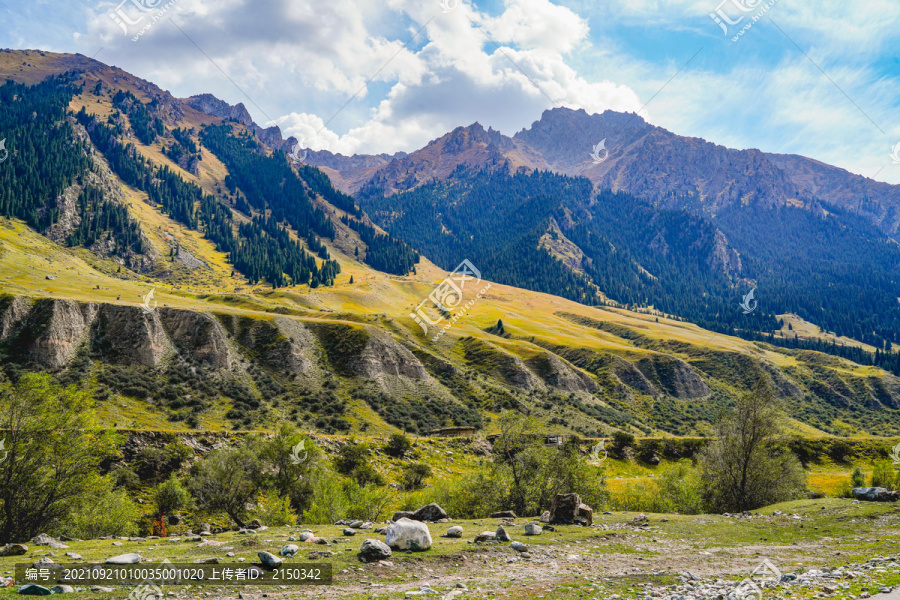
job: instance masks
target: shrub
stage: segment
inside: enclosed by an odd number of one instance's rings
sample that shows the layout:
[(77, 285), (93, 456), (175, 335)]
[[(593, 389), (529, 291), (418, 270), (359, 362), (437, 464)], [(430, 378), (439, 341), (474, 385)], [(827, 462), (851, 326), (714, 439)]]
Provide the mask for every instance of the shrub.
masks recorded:
[(866, 483), (865, 474), (861, 468), (857, 466), (853, 470), (851, 474), (851, 488), (865, 487)]
[(299, 513), (309, 508), (313, 493), (310, 474), (318, 469), (321, 461), (322, 453), (315, 444), (304, 436), (291, 423), (284, 423), (271, 439), (263, 443), (260, 456), (266, 468), (267, 478), (267, 486), (273, 488), (281, 498), (289, 499), (291, 508)]
[(164, 447), (146, 446), (139, 450), (134, 462), (134, 468), (142, 481), (155, 483), (165, 479), (172, 473), (180, 468), (191, 455), (191, 449), (177, 439), (168, 440)]
[(276, 495), (263, 495), (258, 502), (255, 515), (264, 524), (268, 526), (281, 526), (294, 525), (298, 522), (296, 516), (292, 510), (289, 498)]
[(157, 510), (157, 514), (163, 516), (169, 516), (180, 510), (188, 508), (191, 503), (191, 498), (190, 494), (173, 474), (168, 480), (158, 485), (154, 491), (154, 495), (153, 499)]
[(104, 478), (92, 492), (79, 501), (57, 527), (56, 534), (85, 539), (94, 539), (104, 536), (135, 536), (138, 531), (137, 523), (140, 517), (140, 508), (128, 496), (124, 490), (115, 490), (111, 481)]
[(424, 480), (432, 475), (432, 470), (429, 465), (422, 463), (413, 463), (405, 466), (402, 473), (403, 487), (407, 490), (412, 490), (421, 488), (424, 484)]
[(335, 459), (335, 467), (339, 474), (352, 476), (360, 486), (364, 486), (369, 484), (384, 485), (384, 479), (368, 462), (369, 450), (368, 445), (351, 438), (350, 442), (341, 448), (338, 455)]
[(612, 444), (611, 449), (615, 455), (620, 458), (624, 458), (624, 449), (627, 447), (634, 447), (635, 443), (635, 439), (634, 435), (621, 431), (615, 431), (612, 437)]
[(883, 487), (892, 490), (896, 490), (897, 479), (895, 474), (893, 465), (891, 461), (880, 461), (875, 464), (871, 479), (871, 487)]
[(407, 451), (411, 450), (412, 444), (408, 437), (402, 433), (397, 432), (391, 435), (385, 447), (385, 452), (390, 456), (397, 458), (403, 457)]

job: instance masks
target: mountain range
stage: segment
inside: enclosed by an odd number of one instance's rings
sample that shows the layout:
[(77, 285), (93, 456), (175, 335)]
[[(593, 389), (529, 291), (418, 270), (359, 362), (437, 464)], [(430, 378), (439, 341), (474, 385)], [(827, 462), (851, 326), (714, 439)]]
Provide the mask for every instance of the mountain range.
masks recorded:
[[(900, 329), (896, 204), (899, 190), (802, 157), (733, 150), (666, 132), (635, 115), (550, 109), (528, 129), (509, 137), (476, 124), (456, 129), (414, 152), (350, 157), (310, 150), (303, 164), (288, 155), (298, 141), (254, 123), (245, 108), (203, 93), (183, 100), (136, 76), (79, 55), (0, 50), (0, 134), (10, 154), (0, 167), (0, 366), (11, 379), (28, 370), (50, 371), (59, 381), (93, 387), (109, 424), (137, 428), (265, 428), (286, 418), (318, 431), (421, 432), (450, 424), (491, 428), (493, 414), (509, 408), (547, 417), (559, 430), (598, 436), (619, 428), (645, 434), (704, 434), (718, 411), (763, 376), (771, 377), (791, 411), (796, 434), (896, 433), (900, 406), (900, 363), (892, 349)], [(453, 294), (453, 271), (463, 262), (477, 270), (478, 286)]]

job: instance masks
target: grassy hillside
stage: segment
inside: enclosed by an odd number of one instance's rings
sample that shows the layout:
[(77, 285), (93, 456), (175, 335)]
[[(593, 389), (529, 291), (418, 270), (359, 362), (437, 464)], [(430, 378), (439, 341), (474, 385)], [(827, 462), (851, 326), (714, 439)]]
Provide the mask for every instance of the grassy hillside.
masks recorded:
[[(44, 365), (31, 348), (6, 347), (3, 360), (8, 367), (55, 371), (60, 378), (82, 381), (101, 392), (101, 413), (109, 425), (142, 429), (267, 429), (287, 418), (311, 430), (376, 434), (403, 429), (421, 433), (438, 426), (473, 424), (490, 433), (496, 413), (510, 407), (546, 418), (558, 432), (597, 437), (621, 429), (640, 435), (703, 435), (718, 413), (765, 374), (774, 379), (789, 409), (790, 429), (801, 435), (895, 435), (900, 432), (900, 380), (879, 369), (814, 352), (782, 349), (713, 333), (677, 319), (618, 308), (591, 308), (557, 297), (484, 281), (465, 289), (464, 311), (425, 332), (411, 315), (448, 274), (423, 258), (412, 275), (394, 276), (373, 269), (364, 263), (366, 247), (358, 234), (338, 219), (347, 214), (316, 194), (312, 200), (335, 222), (335, 238), (321, 240), (341, 270), (331, 287), (292, 286), (276, 289), (263, 282), (249, 284), (201, 230), (188, 228), (148, 202), (147, 195), (112, 176), (156, 257), (149, 272), (131, 271), (113, 259), (84, 248), (66, 247), (11, 219), (0, 222), (0, 291), (12, 298), (77, 301), (84, 311), (128, 309), (127, 323), (142, 325), (139, 308), (152, 289), (159, 308), (195, 312), (216, 332), (220, 363), (208, 359), (208, 348), (192, 347), (176, 322), (188, 319), (180, 313), (166, 317), (159, 361), (148, 365), (126, 364), (97, 347), (99, 321), (91, 321), (83, 333), (65, 342), (81, 349), (63, 368)], [(32, 52), (0, 52), (0, 76), (28, 83), (76, 67), (84, 90), (69, 104), (72, 113), (85, 109), (103, 120), (115, 113), (111, 98), (115, 90), (128, 91), (145, 104), (156, 98), (166, 131), (187, 127), (198, 145), (200, 128), (223, 120), (197, 111), (154, 86), (120, 70), (78, 57)], [(193, 172), (172, 162), (162, 150), (172, 139), (163, 137), (148, 146), (130, 138), (141, 156), (174, 172), (227, 206), (236, 225), (249, 217), (235, 208), (225, 187), (226, 167), (200, 144), (201, 160)], [(276, 317), (278, 345), (267, 346), (263, 334)], [(178, 396), (166, 405), (154, 401), (156, 388)], [(176, 371), (193, 368), (197, 380), (182, 381)], [(5, 317), (16, 326), (29, 326), (6, 308)], [(194, 410), (182, 396), (203, 397)], [(426, 312), (432, 320), (441, 318), (428, 302)], [(810, 336), (809, 328), (795, 320), (795, 328)], [(221, 387), (205, 391), (202, 381)], [(434, 333), (452, 323), (437, 340)]]

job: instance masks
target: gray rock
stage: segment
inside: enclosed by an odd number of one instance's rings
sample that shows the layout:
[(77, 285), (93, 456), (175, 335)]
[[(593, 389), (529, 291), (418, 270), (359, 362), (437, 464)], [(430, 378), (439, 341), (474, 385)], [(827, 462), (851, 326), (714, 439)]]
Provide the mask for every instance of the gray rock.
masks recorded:
[(52, 594), (51, 590), (42, 586), (33, 583), (29, 583), (22, 586), (18, 588), (17, 593), (21, 595), (39, 595), (43, 596)]
[(343, 535), (346, 536), (352, 536), (356, 535), (356, 530), (348, 527), (343, 529)]
[(445, 535), (449, 538), (461, 538), (463, 534), (463, 528), (460, 526), (451, 526), (447, 531)]
[(8, 544), (0, 549), (0, 557), (19, 556), (26, 554), (28, 551), (28, 547), (22, 544)]
[(542, 523), (549, 523), (550, 519), (550, 511), (546, 511), (540, 516), (539, 521)]
[(395, 522), (403, 518), (407, 518), (412, 519), (415, 513), (411, 511), (396, 511), (393, 516), (391, 520)]
[(495, 538), (499, 541), (503, 542), (507, 542), (511, 541), (511, 538), (506, 530), (503, 526), (499, 526), (495, 533)]
[(65, 549), (69, 547), (45, 533), (43, 533), (32, 538), (31, 542), (37, 546), (47, 546), (54, 549)]
[(477, 543), (489, 541), (496, 541), (496, 532), (486, 531), (476, 536), (474, 541)]
[(528, 536), (541, 535), (543, 531), (542, 525), (535, 523), (529, 523), (524, 526), (524, 535)]
[(308, 539), (316, 537), (313, 533), (309, 532), (301, 532), (298, 537), (298, 540), (302, 542), (306, 542)]
[(247, 528), (252, 529), (258, 529), (262, 527), (263, 527), (263, 525), (259, 519), (253, 519), (247, 526)]
[(869, 487), (867, 488), (854, 488), (852, 491), (853, 496), (857, 499), (863, 501), (888, 502), (896, 502), (900, 496), (900, 492), (890, 491), (885, 488), (879, 487)]
[(327, 558), (332, 556), (336, 553), (329, 551), (314, 551), (310, 552), (308, 556), (309, 560), (315, 560), (319, 558)]
[(120, 565), (135, 564), (140, 563), (141, 559), (141, 555), (134, 553), (127, 554), (119, 555), (106, 559), (105, 564), (111, 564)]
[(358, 556), (359, 560), (363, 562), (375, 562), (389, 558), (392, 554), (391, 548), (385, 543), (375, 539), (366, 539), (361, 546)]
[(528, 547), (524, 544), (520, 542), (516, 541), (515, 541), (511, 543), (511, 547), (515, 550), (521, 553), (523, 553), (528, 551)]
[(295, 556), (299, 550), (299, 546), (292, 544), (288, 544), (283, 547), (279, 553), (280, 555), (291, 558)]
[(195, 564), (219, 564), (219, 559), (216, 557), (210, 557), (204, 558), (197, 559), (192, 562)]
[(549, 524), (578, 524), (588, 526), (592, 525), (592, 509), (587, 505), (582, 503), (579, 494), (569, 493), (571, 494), (557, 494), (553, 500), (551, 505), (549, 519)]
[(356, 521), (351, 521), (348, 525), (348, 527), (356, 529), (361, 528), (364, 523), (363, 521), (359, 520), (354, 520)]
[(261, 563), (268, 568), (274, 569), (282, 565), (283, 561), (282, 559), (268, 552), (264, 551), (259, 551), (258, 554)]
[(501, 511), (490, 514), (490, 518), (502, 518), (515, 519), (517, 518), (516, 514), (512, 511)]
[(394, 549), (403, 550), (423, 551), (429, 549), (432, 545), (432, 540), (430, 532), (427, 525), (421, 522), (405, 518), (402, 518), (389, 526), (386, 532), (386, 541), (387, 545)]
[(418, 521), (428, 521), (435, 522), (448, 517), (448, 515), (445, 510), (435, 503), (431, 503), (421, 508), (414, 512), (410, 519)]
[(69, 552), (65, 553), (65, 556), (73, 560), (80, 560), (83, 558), (80, 554), (73, 552)]
[(70, 593), (74, 593), (75, 589), (68, 585), (60, 584), (51, 588), (51, 592), (54, 594)]

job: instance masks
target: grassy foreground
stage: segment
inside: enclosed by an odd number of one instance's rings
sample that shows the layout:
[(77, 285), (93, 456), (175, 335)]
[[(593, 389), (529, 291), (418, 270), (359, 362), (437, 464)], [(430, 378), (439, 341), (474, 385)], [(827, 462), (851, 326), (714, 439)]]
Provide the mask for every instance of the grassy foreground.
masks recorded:
[[(513, 539), (528, 544), (527, 558), (505, 544), (476, 544), (471, 541), (481, 531), (497, 529), (500, 519), (469, 520), (429, 525), (435, 543), (430, 551), (414, 553), (396, 553), (386, 562), (364, 565), (356, 557), (361, 542), (368, 537), (384, 539), (368, 530), (346, 538), (340, 526), (317, 526), (309, 529), (328, 540), (328, 546), (299, 543), (302, 552), (285, 563), (307, 562), (310, 551), (332, 551), (334, 556), (316, 560), (332, 562), (335, 575), (333, 586), (309, 588), (194, 586), (165, 586), (164, 594), (181, 598), (279, 598), (302, 597), (362, 599), (367, 598), (401, 598), (425, 585), (444, 596), (452, 591), (460, 598), (637, 598), (660, 587), (678, 583), (686, 570), (698, 577), (741, 581), (766, 558), (783, 573), (803, 573), (815, 569), (827, 569), (900, 554), (900, 508), (896, 505), (855, 503), (847, 499), (799, 500), (768, 507), (749, 517), (710, 515), (689, 516), (648, 514), (644, 525), (635, 522), (636, 513), (597, 514), (593, 527), (563, 526), (539, 536), (523, 536), (523, 518), (507, 528)], [(128, 552), (137, 552), (150, 564), (163, 561), (188, 562), (216, 556), (222, 562), (256, 562), (256, 553), (262, 549), (276, 554), (290, 536), (306, 527), (277, 527), (247, 536), (233, 532), (207, 537), (221, 545), (203, 545), (183, 535), (157, 540), (99, 540), (69, 543), (69, 550), (30, 546), (25, 557), (0, 558), (0, 572), (9, 575), (17, 562), (31, 563), (48, 554), (57, 562), (68, 562), (65, 551), (82, 555), (85, 564)], [(896, 563), (845, 580), (846, 588), (825, 594), (819, 586), (794, 586), (787, 592), (765, 589), (764, 597), (820, 598), (856, 598), (900, 583), (900, 568)], [(123, 598), (131, 592), (129, 587), (118, 587), (112, 592), (79, 591), (76, 597)], [(452, 524), (464, 527), (462, 540), (440, 537)], [(15, 588), (0, 592), (0, 598), (14, 598)]]

